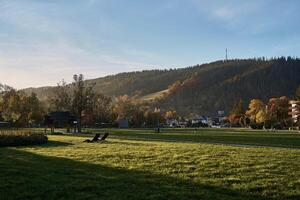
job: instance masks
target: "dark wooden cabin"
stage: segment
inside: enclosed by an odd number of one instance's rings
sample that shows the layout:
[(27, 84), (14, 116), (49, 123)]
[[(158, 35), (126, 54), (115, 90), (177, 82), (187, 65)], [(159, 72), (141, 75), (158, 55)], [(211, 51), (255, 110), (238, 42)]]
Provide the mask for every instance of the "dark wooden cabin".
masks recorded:
[(67, 128), (67, 132), (70, 132), (70, 129), (73, 128), (75, 133), (75, 130), (77, 122), (76, 117), (72, 116), (70, 112), (66, 111), (54, 111), (56, 112), (51, 112), (47, 115), (44, 118), (44, 124), (47, 129), (47, 127), (51, 128), (51, 133), (55, 132), (54, 131), (54, 128)]

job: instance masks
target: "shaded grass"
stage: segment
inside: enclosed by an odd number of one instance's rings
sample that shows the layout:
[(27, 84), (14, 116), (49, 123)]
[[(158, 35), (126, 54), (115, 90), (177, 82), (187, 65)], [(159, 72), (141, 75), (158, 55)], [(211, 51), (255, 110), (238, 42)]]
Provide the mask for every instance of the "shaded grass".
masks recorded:
[(179, 142), (141, 141), (108, 138), (109, 142), (100, 144), (96, 143), (92, 144), (82, 143), (82, 137), (62, 136), (49, 136), (50, 143), (40, 146), (13, 148), (0, 148), (0, 164), (1, 168), (0, 179), (0, 199), (10, 198), (15, 199), (55, 199), (59, 198), (68, 199), (300, 199), (300, 151), (296, 150), (264, 148), (242, 148), (229, 146)]
[[(255, 199), (254, 196), (229, 189), (199, 184), (171, 177), (155, 175), (141, 171), (109, 167), (81, 162), (63, 158), (48, 157), (20, 151), (12, 150), (7, 149), (5, 167), (9, 168), (5, 171), (6, 176), (2, 178), (0, 189), (2, 191), (0, 195), (1, 199), (8, 199), (12, 198), (19, 199), (33, 199), (37, 198), (42, 199), (201, 199), (204, 197), (210, 199), (224, 199), (228, 198), (237, 199)], [(11, 179), (10, 174), (18, 174), (18, 179)], [(8, 166), (13, 164), (19, 166), (12, 169)], [(16, 185), (18, 192), (16, 192)]]

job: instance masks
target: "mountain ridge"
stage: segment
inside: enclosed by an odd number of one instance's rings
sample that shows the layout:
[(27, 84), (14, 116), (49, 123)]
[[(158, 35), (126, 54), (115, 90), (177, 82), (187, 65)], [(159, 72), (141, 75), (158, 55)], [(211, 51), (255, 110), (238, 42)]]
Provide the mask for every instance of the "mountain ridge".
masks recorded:
[[(191, 113), (212, 114), (220, 110), (229, 111), (234, 103), (242, 99), (245, 105), (253, 98), (258, 98), (265, 101), (271, 97), (284, 95), (292, 98), (296, 89), (300, 84), (300, 58), (282, 57), (273, 59), (266, 60), (262, 58), (256, 59), (248, 59), (222, 60), (200, 65), (183, 68), (164, 70), (146, 70), (134, 72), (126, 72), (99, 78), (87, 80), (87, 83), (95, 83), (95, 91), (113, 97), (113, 96), (128, 95), (143, 99), (148, 103), (154, 107), (159, 107), (164, 110), (173, 109), (184, 115)], [(27, 93), (35, 92), (41, 100), (45, 100), (53, 94), (55, 86), (53, 87), (31, 88), (23, 89)]]

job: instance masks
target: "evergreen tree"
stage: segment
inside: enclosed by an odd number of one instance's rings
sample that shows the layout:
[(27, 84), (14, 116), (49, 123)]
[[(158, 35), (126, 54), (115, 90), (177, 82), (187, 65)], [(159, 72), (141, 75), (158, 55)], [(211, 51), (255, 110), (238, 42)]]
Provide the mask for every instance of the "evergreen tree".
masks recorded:
[(295, 96), (297, 100), (300, 100), (300, 86), (299, 86), (296, 91), (296, 92)]

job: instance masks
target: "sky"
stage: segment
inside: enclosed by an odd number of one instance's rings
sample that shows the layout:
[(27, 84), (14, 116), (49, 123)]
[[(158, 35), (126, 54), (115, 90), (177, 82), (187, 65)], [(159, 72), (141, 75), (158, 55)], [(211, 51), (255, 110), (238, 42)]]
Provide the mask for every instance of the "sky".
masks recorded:
[(171, 0), (50, 0), (0, 0), (0, 83), (7, 84), (16, 88), (36, 87), (54, 85), (61, 80), (71, 81), (73, 74), (83, 73), (86, 79), (96, 78), (121, 72), (145, 70), (150, 69), (166, 69), (190, 66), (224, 59), (226, 47), (228, 49), (228, 58), (240, 58), (290, 56), (300, 56), (300, 50), (300, 1), (295, 0)]

